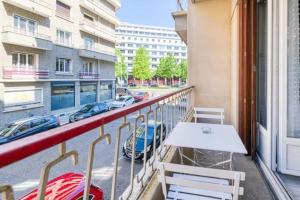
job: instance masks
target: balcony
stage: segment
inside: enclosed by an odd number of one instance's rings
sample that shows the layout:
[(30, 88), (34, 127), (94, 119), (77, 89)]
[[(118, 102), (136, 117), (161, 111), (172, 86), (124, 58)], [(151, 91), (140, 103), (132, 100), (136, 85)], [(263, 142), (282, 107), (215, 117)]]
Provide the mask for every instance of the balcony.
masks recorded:
[(88, 79), (95, 80), (99, 79), (99, 74), (98, 73), (84, 72), (79, 72), (79, 79)]
[(178, 10), (172, 13), (172, 15), (175, 21), (175, 30), (181, 38), (185, 43), (186, 45), (187, 43), (187, 7), (188, 5), (186, 0), (177, 0), (177, 2)]
[(30, 12), (47, 18), (53, 15), (54, 10), (49, 2), (45, 0), (21, 0), (23, 1), (15, 0), (4, 0), (5, 3), (15, 6), (28, 11)]
[(20, 46), (43, 50), (52, 50), (52, 44), (51, 37), (47, 35), (36, 33), (31, 33), (22, 31), (14, 28), (15, 27), (4, 26), (2, 32), (2, 43)]
[(115, 14), (115, 11), (111, 10), (106, 6), (99, 1), (93, 0), (80, 0), (80, 5), (86, 9), (87, 9), (92, 12), (102, 17), (106, 20), (112, 23), (112, 24), (119, 25), (120, 23)]
[(121, 3), (120, 0), (108, 0), (108, 2), (109, 2), (117, 9), (119, 9), (121, 7)]
[[(42, 154), (38, 154), (42, 160), (48, 160), (35, 166), (43, 170), (40, 180), (39, 194), (42, 199), (45, 195), (45, 191), (44, 187), (47, 182), (50, 170), (56, 165), (61, 165), (65, 171), (73, 169), (67, 169), (68, 165), (62, 161), (70, 157), (81, 162), (80, 167), (87, 166), (86, 170), (80, 170), (85, 172), (85, 194), (88, 194), (90, 187), (91, 180), (93, 180), (93, 184), (98, 184), (104, 190), (105, 198), (113, 200), (119, 197), (123, 199), (163, 199), (161, 187), (157, 179), (157, 163), (163, 161), (179, 162), (176, 148), (160, 145), (148, 151), (151, 155), (148, 160), (146, 159), (142, 162), (137, 162), (133, 159), (128, 160), (121, 158), (120, 154), (123, 144), (121, 138), (127, 137), (132, 131), (136, 138), (138, 128), (144, 123), (164, 124), (167, 138), (179, 121), (189, 121), (192, 119), (193, 107), (192, 101), (193, 97), (193, 87), (189, 87), (123, 108), (92, 117), (87, 119), (45, 132), (25, 138), (6, 144), (0, 146), (0, 167), (18, 167), (11, 165), (17, 161), (24, 162), (33, 162), (30, 157), (34, 154), (51, 149), (52, 155), (56, 154), (51, 147), (58, 145), (60, 150), (58, 155), (53, 158), (46, 157)], [(245, 199), (262, 198), (265, 200), (271, 199), (270, 194), (255, 165), (251, 160), (243, 156), (235, 156), (234, 159), (235, 166), (240, 170), (244, 171), (249, 175), (247, 184), (245, 186)], [(12, 186), (7, 182), (0, 190), (7, 195), (12, 194), (13, 190)], [(28, 183), (39, 182), (30, 175), (29, 180), (25, 180), (23, 186), (33, 189)], [(154, 131), (154, 139), (159, 135), (163, 144), (162, 131)], [(21, 196), (17, 188), (23, 187), (15, 185), (15, 196)], [(95, 129), (99, 129), (99, 133), (96, 134), (89, 132)], [(102, 164), (104, 158), (109, 163), (108, 166)], [(72, 147), (70, 150), (66, 148), (66, 143)], [(88, 160), (79, 158), (88, 156)], [(81, 144), (75, 145), (75, 140)], [(135, 158), (135, 152), (131, 155)], [(34, 173), (39, 174), (34, 169)], [(144, 158), (148, 156), (145, 153)], [(113, 151), (112, 155), (108, 154)], [(188, 151), (184, 151), (189, 155)]]
[(80, 22), (80, 30), (96, 36), (104, 39), (109, 41), (113, 43), (115, 43), (117, 39), (115, 34), (114, 30), (107, 27), (103, 25), (98, 24), (87, 20), (86, 19), (82, 19)]
[(29, 69), (20, 69), (8, 68), (4, 68), (3, 71), (3, 79), (16, 80), (33, 80), (44, 79), (48, 79), (49, 77), (49, 70), (45, 70)]
[(116, 60), (116, 56), (115, 56), (113, 51), (111, 51), (100, 49), (93, 47), (88, 47), (84, 46), (80, 49), (79, 50), (79, 56), (89, 58), (101, 60), (112, 62), (115, 62)]

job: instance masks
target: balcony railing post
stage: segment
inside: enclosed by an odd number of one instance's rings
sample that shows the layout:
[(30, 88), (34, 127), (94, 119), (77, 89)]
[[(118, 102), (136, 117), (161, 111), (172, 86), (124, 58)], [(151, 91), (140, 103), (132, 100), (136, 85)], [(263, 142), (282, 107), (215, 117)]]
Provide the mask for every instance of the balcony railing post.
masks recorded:
[(131, 125), (127, 120), (126, 116), (123, 117), (123, 122), (118, 128), (117, 134), (116, 135), (116, 139), (114, 153), (115, 151), (114, 160), (114, 170), (112, 184), (111, 196), (111, 200), (114, 200), (115, 198), (117, 180), (118, 172), (119, 153), (120, 139), (122, 131), (124, 128), (128, 128), (129, 133), (131, 130)]
[(59, 157), (52, 161), (47, 164), (43, 169), (41, 173), (40, 182), (39, 181), (38, 195), (37, 199), (39, 200), (43, 200), (45, 196), (46, 186), (47, 185), (50, 171), (51, 168), (59, 163), (63, 161), (69, 157), (72, 157), (73, 165), (77, 165), (78, 161), (78, 152), (74, 150), (67, 152), (66, 151), (66, 143), (64, 142), (59, 145), (59, 153), (60, 153)]
[(90, 144), (89, 149), (88, 159), (87, 164), (87, 169), (85, 182), (84, 193), (84, 200), (89, 200), (89, 194), (91, 182), (92, 173), (94, 157), (94, 153), (96, 144), (100, 143), (101, 141), (105, 139), (107, 140), (107, 144), (111, 144), (111, 135), (109, 134), (104, 134), (104, 130), (103, 126), (101, 126), (100, 131), (100, 136)]
[(2, 199), (5, 200), (14, 200), (14, 196), (12, 186), (10, 185), (5, 185), (1, 186), (0, 184), (0, 195), (2, 192)]

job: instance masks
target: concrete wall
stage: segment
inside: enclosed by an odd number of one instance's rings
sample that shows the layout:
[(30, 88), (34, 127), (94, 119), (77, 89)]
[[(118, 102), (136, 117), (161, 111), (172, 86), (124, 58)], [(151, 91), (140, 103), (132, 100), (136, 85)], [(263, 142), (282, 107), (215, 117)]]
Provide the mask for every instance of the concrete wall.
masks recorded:
[(221, 107), (225, 108), (225, 123), (231, 123), (231, 53), (231, 32), (230, 28), (231, 8), (231, 0), (210, 0), (192, 4), (190, 3), (188, 10), (188, 17), (187, 21), (188, 25), (188, 67), (188, 84), (195, 86), (195, 106), (210, 107)]

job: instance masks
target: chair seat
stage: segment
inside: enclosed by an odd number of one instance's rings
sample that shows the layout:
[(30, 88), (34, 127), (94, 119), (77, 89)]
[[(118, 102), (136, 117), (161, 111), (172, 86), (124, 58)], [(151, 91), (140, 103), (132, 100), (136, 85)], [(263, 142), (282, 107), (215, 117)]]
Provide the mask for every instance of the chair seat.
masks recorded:
[[(186, 187), (174, 185), (170, 185), (170, 187), (167, 195), (168, 199), (172, 199), (193, 200), (193, 199), (198, 200), (211, 200), (222, 199), (231, 200), (232, 198), (231, 194), (225, 193), (206, 190), (203, 190)], [(201, 182), (206, 183), (210, 183), (222, 185), (229, 185), (229, 181), (228, 180), (213, 178), (203, 177), (199, 176), (189, 175), (174, 173), (173, 176), (175, 178), (187, 179), (188, 180)]]

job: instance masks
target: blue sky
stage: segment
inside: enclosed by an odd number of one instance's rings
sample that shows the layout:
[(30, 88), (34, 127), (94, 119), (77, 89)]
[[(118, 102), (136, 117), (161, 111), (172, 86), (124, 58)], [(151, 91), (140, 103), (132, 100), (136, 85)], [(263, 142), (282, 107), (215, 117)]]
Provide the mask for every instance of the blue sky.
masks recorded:
[(174, 27), (174, 21), (170, 13), (176, 10), (176, 0), (121, 0), (122, 5), (120, 9), (118, 10), (117, 15), (121, 21), (135, 24), (150, 25), (157, 26)]

